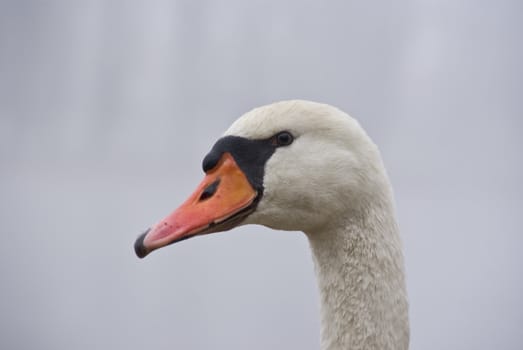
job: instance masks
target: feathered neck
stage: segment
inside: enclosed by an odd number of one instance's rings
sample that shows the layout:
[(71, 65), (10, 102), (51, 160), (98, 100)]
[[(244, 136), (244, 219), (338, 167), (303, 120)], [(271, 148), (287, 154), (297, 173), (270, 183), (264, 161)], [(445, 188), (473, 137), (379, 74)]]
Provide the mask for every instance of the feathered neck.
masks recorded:
[(390, 196), (386, 195), (382, 200), (376, 201), (355, 212), (351, 212), (339, 223), (312, 233), (307, 233), (312, 250), (320, 293), (321, 303), (321, 349), (326, 350), (343, 349), (364, 350), (408, 349), (409, 339), (408, 309), (401, 244), (394, 215), (394, 210)]

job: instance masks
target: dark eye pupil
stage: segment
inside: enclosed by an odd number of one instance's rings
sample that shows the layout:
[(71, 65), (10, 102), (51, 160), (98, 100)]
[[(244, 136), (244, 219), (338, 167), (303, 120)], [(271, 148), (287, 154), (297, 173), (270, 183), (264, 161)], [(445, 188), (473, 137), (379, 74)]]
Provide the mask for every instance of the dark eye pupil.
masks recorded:
[(288, 145), (293, 142), (293, 138), (291, 134), (287, 132), (282, 132), (277, 135), (277, 141), (278, 145), (283, 146)]

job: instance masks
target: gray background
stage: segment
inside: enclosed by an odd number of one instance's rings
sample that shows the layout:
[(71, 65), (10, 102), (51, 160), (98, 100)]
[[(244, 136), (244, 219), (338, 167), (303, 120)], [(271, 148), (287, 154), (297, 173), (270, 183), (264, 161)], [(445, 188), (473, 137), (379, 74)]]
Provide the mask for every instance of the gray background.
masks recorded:
[(136, 235), (180, 204), (202, 178), (201, 160), (214, 142), (236, 117), (253, 107), (281, 99), (300, 98), (332, 103), (358, 118), (381, 149), (394, 186), (405, 249), (411, 309), (411, 349), (523, 349), (522, 172), (523, 1), (511, 1), (229, 1), (4, 1), (0, 1), (0, 228), (0, 349), (317, 349), (319, 345), (318, 296), (306, 236), (251, 226), (227, 233), (190, 240), (162, 250), (140, 262), (131, 250)]

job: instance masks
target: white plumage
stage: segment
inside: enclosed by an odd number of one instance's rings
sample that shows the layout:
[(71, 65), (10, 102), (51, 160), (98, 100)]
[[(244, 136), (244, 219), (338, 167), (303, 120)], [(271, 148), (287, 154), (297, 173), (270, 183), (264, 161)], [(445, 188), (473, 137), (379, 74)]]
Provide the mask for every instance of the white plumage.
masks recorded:
[(276, 229), (302, 231), (307, 235), (312, 250), (321, 298), (321, 349), (407, 349), (409, 341), (408, 307), (404, 275), (402, 251), (394, 209), (392, 191), (378, 149), (355, 120), (333, 106), (305, 101), (296, 100), (281, 102), (254, 109), (237, 120), (224, 134), (245, 137), (251, 139), (263, 139), (283, 130), (289, 131), (296, 137), (291, 147), (279, 148), (266, 164), (264, 182), (265, 192), (256, 210), (241, 224), (259, 224)]

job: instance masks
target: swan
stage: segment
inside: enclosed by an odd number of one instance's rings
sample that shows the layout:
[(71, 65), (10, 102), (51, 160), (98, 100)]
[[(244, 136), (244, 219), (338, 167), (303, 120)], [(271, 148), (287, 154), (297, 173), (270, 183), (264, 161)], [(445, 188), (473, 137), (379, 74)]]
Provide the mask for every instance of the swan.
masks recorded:
[(280, 230), (303, 231), (310, 243), (320, 293), (321, 309), (321, 349), (409, 349), (408, 303), (405, 283), (402, 247), (395, 215), (392, 190), (378, 149), (355, 119), (333, 106), (302, 100), (284, 101), (253, 109), (236, 120), (203, 159), (204, 179), (193, 193), (179, 208), (137, 238), (134, 248), (138, 257), (143, 258), (153, 250), (195, 236), (228, 230), (240, 225), (257, 224)]

